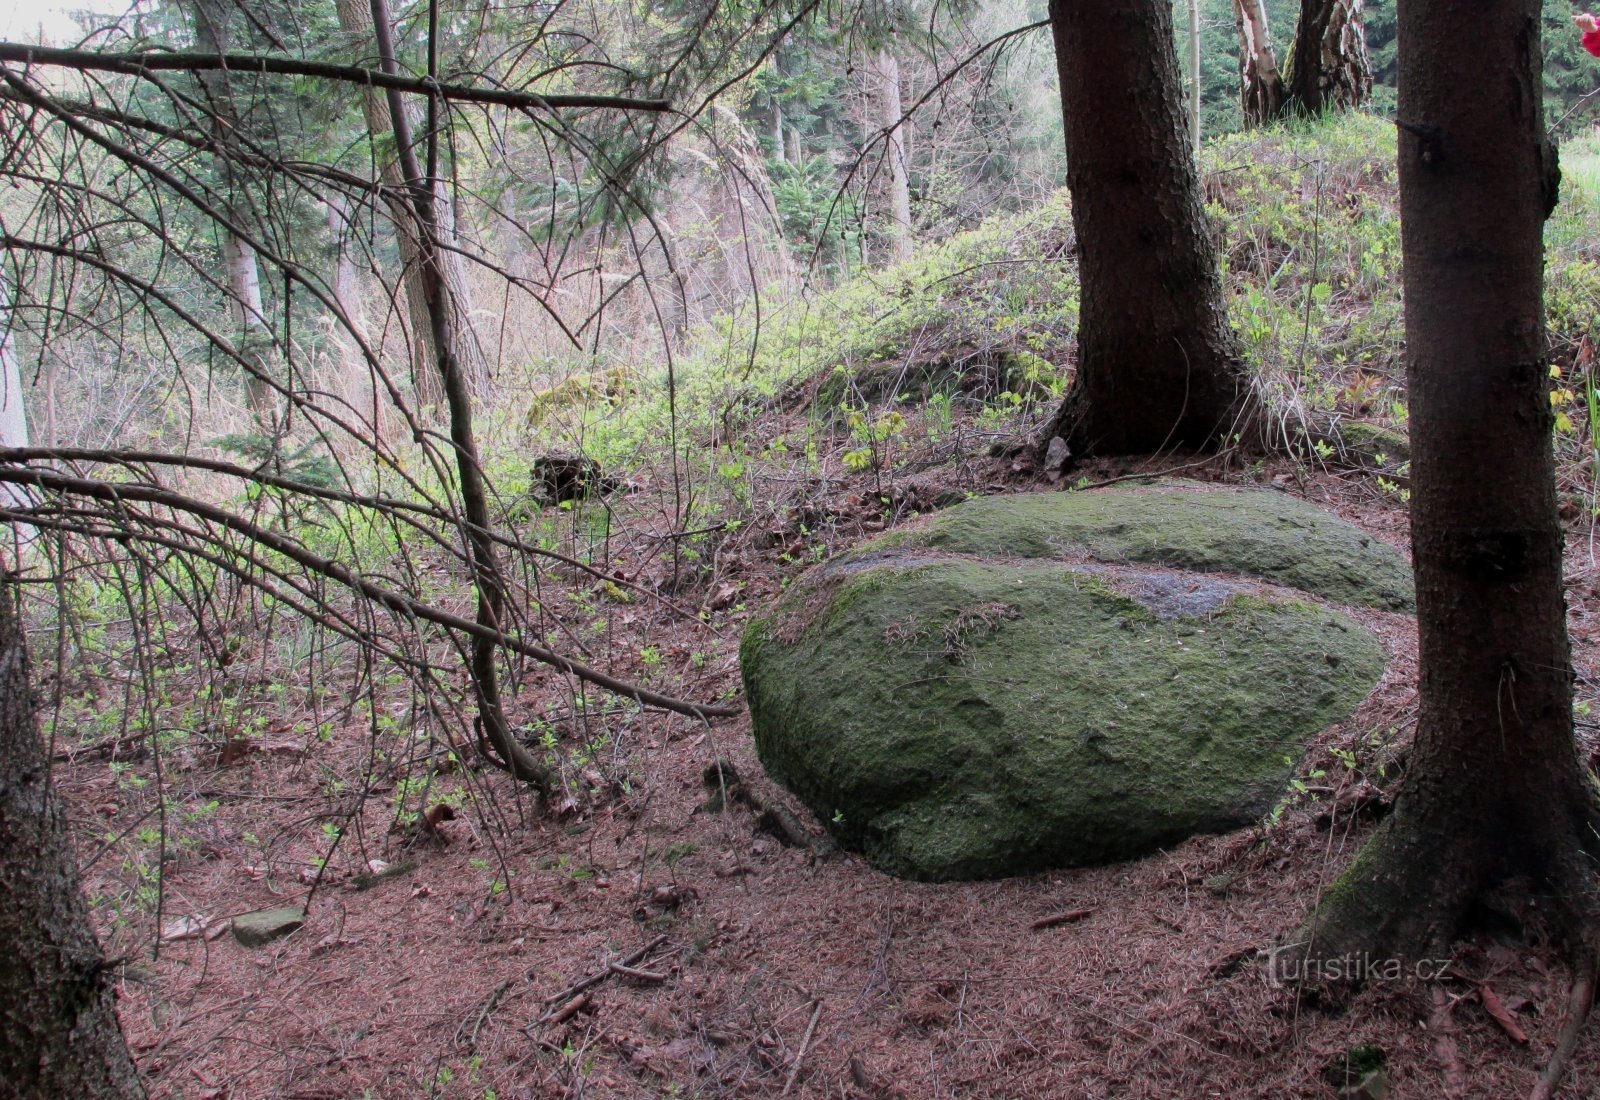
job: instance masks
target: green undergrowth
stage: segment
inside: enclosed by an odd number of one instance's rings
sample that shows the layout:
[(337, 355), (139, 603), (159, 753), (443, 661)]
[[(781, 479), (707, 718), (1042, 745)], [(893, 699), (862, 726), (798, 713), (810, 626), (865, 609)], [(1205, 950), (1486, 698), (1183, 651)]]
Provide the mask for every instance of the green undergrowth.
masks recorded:
[[(975, 229), (922, 248), (911, 260), (828, 289), (813, 288), (786, 298), (770, 292), (690, 334), (673, 365), (674, 400), (669, 411), (666, 367), (630, 365), (640, 379), (636, 392), (616, 406), (598, 402), (544, 437), (576, 444), (607, 467), (665, 463), (665, 444), (676, 441), (680, 476), (697, 479), (706, 509), (737, 508), (759, 489), (750, 476), (757, 463), (816, 466), (841, 456), (844, 472), (891, 472), (916, 433), (947, 430), (953, 414), (981, 415), (999, 433), (1021, 412), (1049, 407), (1068, 382), (1079, 307), (1075, 242), (1064, 188), (1028, 212), (995, 216)], [(1260, 388), (1287, 420), (1299, 416), (1406, 427), (1400, 239), (1394, 125), (1381, 117), (1347, 115), (1218, 137), (1202, 151), (1205, 200), (1219, 244), (1231, 321)], [(1590, 137), (1564, 146), (1563, 199), (1548, 224), (1547, 304), (1562, 454), (1569, 468), (1600, 469), (1600, 430), (1591, 430), (1590, 404), (1600, 411), (1585, 347), (1600, 304), (1600, 250), (1593, 228), (1600, 205), (1600, 139)], [(753, 428), (780, 408), (810, 414), (805, 429), (786, 437)]]

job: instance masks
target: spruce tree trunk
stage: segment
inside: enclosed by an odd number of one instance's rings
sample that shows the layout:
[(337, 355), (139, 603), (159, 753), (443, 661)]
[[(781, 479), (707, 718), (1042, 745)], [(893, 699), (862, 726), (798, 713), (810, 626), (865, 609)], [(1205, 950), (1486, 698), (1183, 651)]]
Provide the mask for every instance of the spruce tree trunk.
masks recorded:
[(1167, 448), (1214, 448), (1222, 437), (1241, 429), (1250, 394), (1223, 308), (1220, 279), (1179, 98), (1179, 80), (1170, 4), (1164, 0), (1052, 0), (1050, 7), (1061, 86), (1072, 211), (1079, 248), (1082, 293), (1077, 371), (1072, 388), (1043, 437), (1063, 436), (1075, 455), (1149, 453)]
[(1259, 126), (1280, 118), (1284, 111), (1285, 90), (1270, 29), (1264, 0), (1235, 0), (1235, 23), (1240, 42), (1240, 94), (1244, 120), (1247, 127)]
[[(1372, 76), (1362, 20), (1365, 0), (1301, 0), (1300, 19), (1286, 76), (1288, 109), (1303, 114), (1317, 114), (1325, 111), (1355, 109), (1365, 105), (1371, 96)], [(1476, 40), (1478, 32), (1475, 27), (1462, 30)]]
[(0, 1093), (8, 1096), (108, 1098), (141, 1097), (145, 1094), (124, 1042), (116, 1015), (110, 970), (106, 968), (79, 890), (71, 847), (32, 709), (25, 643), (20, 625), (13, 579), (0, 579), (0, 853), (0, 941), (7, 955), (0, 969)]
[(1566, 634), (1542, 306), (1542, 224), (1553, 205), (1558, 175), (1541, 119), (1540, 0), (1493, 0), (1473, 7), (1473, 51), (1460, 51), (1460, 7), (1442, 0), (1409, 0), (1399, 8), (1399, 151), (1412, 464), (1412, 527), (1421, 665), (1418, 728), (1397, 809), (1330, 893), (1309, 928), (1313, 955), (1436, 951), (1460, 931), (1472, 905), (1517, 879), (1553, 901), (1570, 941), (1593, 941), (1593, 855), (1600, 853), (1593, 796), (1576, 755), (1571, 709), (1573, 677)]

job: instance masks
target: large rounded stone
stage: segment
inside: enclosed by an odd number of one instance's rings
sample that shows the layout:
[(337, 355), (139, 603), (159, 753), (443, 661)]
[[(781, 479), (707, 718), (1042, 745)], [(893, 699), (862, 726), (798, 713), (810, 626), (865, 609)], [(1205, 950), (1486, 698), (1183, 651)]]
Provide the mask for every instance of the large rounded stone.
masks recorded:
[(1291, 562), (1290, 542), (1321, 553), (1324, 533), (1337, 530), (1384, 575), (1368, 601), (1391, 607), (1407, 598), (1395, 552), (1306, 505), (1290, 511), (1295, 524), (1282, 536), (1283, 498), (1271, 493), (1161, 490), (1094, 494), (1103, 524), (1083, 522), (1080, 493), (991, 498), (957, 507), (916, 528), (881, 538), (806, 574), (744, 635), (742, 666), (758, 751), (769, 773), (796, 793), (849, 846), (884, 871), (924, 880), (984, 878), (1137, 857), (1199, 833), (1233, 828), (1259, 818), (1282, 794), (1307, 737), (1351, 712), (1381, 676), (1385, 658), (1377, 641), (1348, 617), (1246, 576), (1197, 573), (1099, 558), (1216, 559), (1226, 554), (1213, 526), (1201, 526), (1202, 549), (1176, 549), (1172, 526), (1150, 517), (1182, 515), (1183, 500), (1252, 534), (1240, 542), (1278, 546), (1258, 574), (1306, 577), (1308, 587), (1334, 577), (1344, 599), (1362, 598), (1361, 569), (1329, 571)]

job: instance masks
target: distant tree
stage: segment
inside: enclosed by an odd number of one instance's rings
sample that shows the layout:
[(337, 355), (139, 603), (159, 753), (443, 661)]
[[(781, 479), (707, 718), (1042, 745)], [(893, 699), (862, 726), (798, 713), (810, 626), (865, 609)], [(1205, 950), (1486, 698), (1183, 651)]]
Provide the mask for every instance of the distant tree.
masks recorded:
[(0, 853), (0, 944), (6, 955), (0, 974), (0, 1087), (5, 1096), (122, 1098), (144, 1096), (116, 1016), (111, 975), (95, 937), (81, 893), (61, 805), (36, 727), (14, 577), (0, 578)]
[(1372, 88), (1372, 75), (1363, 26), (1364, 0), (1301, 0), (1296, 36), (1285, 74), (1285, 108), (1290, 112), (1313, 115), (1327, 111), (1360, 108), (1368, 102)]
[(1600, 912), (1594, 867), (1600, 854), (1600, 810), (1574, 747), (1570, 658), (1562, 586), (1562, 533), (1557, 514), (1542, 301), (1542, 223), (1553, 207), (1558, 175), (1541, 113), (1539, 0), (1495, 0), (1472, 6), (1472, 50), (1460, 50), (1460, 9), (1450, 4), (1407, 3), (1399, 7), (1399, 153), (1412, 463), (1412, 518), (1421, 667), (1418, 724), (1405, 782), (1392, 814), (1325, 898), (1309, 926), (1309, 952), (1324, 958), (1365, 951), (1378, 956), (1438, 950), (1463, 930), (1471, 914), (1517, 902), (1532, 887), (1593, 982)]
[[(405, 201), (406, 188), (398, 155), (392, 150), (379, 158), (385, 199), (398, 240), (408, 317), (413, 384), (422, 402), (434, 405), (444, 398), (442, 372), (429, 331), (431, 324), (422, 258), (425, 248), (415, 216)], [(436, 253), (446, 308), (460, 334), (457, 351), (465, 378), (474, 389), (483, 386), (489, 372), (470, 320), (473, 301), (457, 234), (454, 206), (445, 180), (433, 179), (435, 222), (432, 228), (439, 246)], [(364, 62), (375, 57), (375, 29), (370, 0), (335, 0), (341, 29), (362, 45), (359, 51)], [(394, 129), (388, 97), (378, 88), (366, 88), (360, 101), (369, 134), (378, 148), (386, 148)], [(417, 131), (413, 120), (405, 120), (411, 133)]]
[(1218, 271), (1180, 101), (1171, 6), (1163, 0), (1052, 0), (1050, 7), (1059, 72), (1068, 162), (1067, 177), (1078, 244), (1082, 294), (1076, 377), (1073, 386), (1043, 436), (1064, 438), (1074, 454), (1148, 453), (1171, 447), (1206, 448), (1241, 427), (1253, 399), (1225, 314)]
[(1263, 0), (1234, 0), (1236, 26), (1240, 44), (1239, 77), (1241, 107), (1246, 126), (1257, 126), (1278, 118), (1283, 110), (1285, 90), (1270, 27), (1267, 8)]

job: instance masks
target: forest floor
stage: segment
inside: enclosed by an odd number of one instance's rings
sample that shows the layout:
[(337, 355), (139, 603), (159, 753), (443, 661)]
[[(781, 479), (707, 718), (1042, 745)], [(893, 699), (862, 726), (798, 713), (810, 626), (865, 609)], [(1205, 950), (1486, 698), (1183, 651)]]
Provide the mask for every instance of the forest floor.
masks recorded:
[[(1406, 616), (1366, 615), (1392, 654), (1388, 675), (1354, 718), (1317, 738), (1301, 771), (1306, 788), (1271, 824), (1191, 841), (1143, 861), (986, 883), (918, 884), (881, 875), (852, 854), (820, 855), (765, 831), (746, 803), (712, 813), (703, 773), (715, 759), (730, 760), (758, 799), (786, 803), (820, 833), (816, 822), (761, 773), (746, 717), (705, 722), (620, 709), (591, 716), (588, 761), (573, 766), (580, 797), (544, 815), (499, 772), (438, 769), (438, 825), (404, 825), (393, 785), (352, 792), (329, 776), (367, 773), (375, 735), (356, 717), (323, 740), (271, 728), (244, 752), (134, 760), (113, 769), (96, 753), (62, 754), (58, 777), (90, 854), (108, 836), (150, 826), (150, 783), (167, 790), (169, 848), (159, 912), (104, 927), (111, 948), (133, 958), (117, 990), (124, 1027), (153, 1096), (162, 1097), (1126, 1097), (1335, 1097), (1341, 1071), (1382, 1059), (1390, 1097), (1526, 1096), (1558, 1040), (1571, 985), (1529, 911), (1520, 937), (1458, 944), (1442, 976), (1383, 973), (1354, 993), (1335, 995), (1271, 981), (1265, 952), (1287, 940), (1361, 842), (1386, 796), (1373, 798), (1378, 761), (1400, 757), (1415, 721), (1415, 634)], [(745, 618), (809, 563), (882, 530), (881, 483), (871, 471), (788, 490), (767, 517), (723, 538), (710, 572), (672, 601), (712, 612), (704, 625), (653, 599), (606, 605), (609, 652), (638, 654), (632, 673), (688, 697), (710, 700), (738, 688), (738, 641)], [(1233, 458), (1186, 465), (1180, 476), (1291, 491), (1405, 549), (1405, 507), (1366, 475)], [(914, 476), (896, 475), (892, 499), (909, 515), (944, 487), (973, 492), (1058, 491), (1028, 465), (977, 448)], [(1587, 517), (1569, 527), (1568, 596), (1580, 701), (1595, 693), (1600, 584)], [(647, 493), (616, 500), (638, 535), (611, 560), (639, 586), (670, 588), (671, 562), (649, 528)], [(306, 901), (305, 926), (263, 947), (244, 948), (225, 932), (230, 915)], [(518, 706), (546, 717), (573, 753), (572, 706), (559, 679), (534, 670), (523, 679)], [(1589, 1096), (1600, 1075), (1600, 1024), (1588, 1030), (1559, 1096)], [(112, 857), (90, 864), (85, 889), (100, 898), (127, 887)], [(1164, 466), (1077, 469), (1092, 481)], [(1584, 753), (1595, 750), (1595, 729), (1579, 722)], [(1384, 1096), (1377, 1082), (1346, 1096)]]

